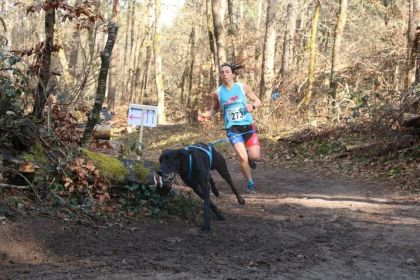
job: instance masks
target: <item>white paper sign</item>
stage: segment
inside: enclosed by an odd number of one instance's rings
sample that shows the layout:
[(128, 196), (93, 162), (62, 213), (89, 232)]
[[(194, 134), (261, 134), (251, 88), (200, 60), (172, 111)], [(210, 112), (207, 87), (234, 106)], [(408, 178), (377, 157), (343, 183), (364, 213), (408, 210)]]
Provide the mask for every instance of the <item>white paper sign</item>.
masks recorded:
[(144, 105), (136, 104), (131, 104), (129, 105), (128, 116), (128, 124), (131, 125), (141, 126), (142, 125), (148, 127), (156, 127), (157, 125), (157, 106)]

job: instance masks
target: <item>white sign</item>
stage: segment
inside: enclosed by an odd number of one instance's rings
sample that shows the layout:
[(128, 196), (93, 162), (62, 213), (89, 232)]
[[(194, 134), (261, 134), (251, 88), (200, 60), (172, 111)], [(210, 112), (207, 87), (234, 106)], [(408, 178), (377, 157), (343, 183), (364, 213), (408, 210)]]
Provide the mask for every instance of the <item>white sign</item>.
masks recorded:
[(128, 116), (128, 124), (131, 125), (141, 126), (152, 127), (156, 127), (157, 125), (157, 106), (143, 105), (135, 104), (131, 104), (129, 105)]

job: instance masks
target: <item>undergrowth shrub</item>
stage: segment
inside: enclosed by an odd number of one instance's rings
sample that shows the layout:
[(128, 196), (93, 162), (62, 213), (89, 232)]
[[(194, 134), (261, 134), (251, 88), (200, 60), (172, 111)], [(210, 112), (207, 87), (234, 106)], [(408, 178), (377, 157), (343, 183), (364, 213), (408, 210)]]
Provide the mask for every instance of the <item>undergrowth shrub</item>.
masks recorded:
[(200, 212), (201, 207), (197, 199), (189, 192), (180, 192), (172, 190), (167, 197), (160, 196), (156, 191), (155, 185), (141, 185), (133, 184), (135, 185), (124, 186), (125, 190), (118, 200), (122, 210), (131, 215), (137, 214), (141, 214), (155, 218), (168, 216), (169, 215), (174, 215), (187, 220), (195, 220)]

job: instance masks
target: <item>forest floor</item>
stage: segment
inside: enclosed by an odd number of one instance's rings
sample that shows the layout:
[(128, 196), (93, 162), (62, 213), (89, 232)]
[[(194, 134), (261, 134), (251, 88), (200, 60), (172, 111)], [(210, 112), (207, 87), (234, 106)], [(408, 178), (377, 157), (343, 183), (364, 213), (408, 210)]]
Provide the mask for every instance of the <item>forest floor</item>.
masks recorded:
[[(218, 146), (228, 158), (228, 165), (234, 181), (244, 194), (246, 205), (239, 205), (227, 185), (218, 175), (214, 176), (221, 194), (220, 198), (211, 197), (225, 215), (226, 221), (222, 222), (212, 219), (212, 232), (204, 233), (200, 231), (201, 216), (194, 220), (186, 220), (174, 217), (155, 219), (144, 217), (120, 220), (99, 218), (86, 222), (61, 215), (26, 204), (9, 217), (0, 216), (0, 279), (420, 279), (420, 194), (412, 189), (405, 191), (386, 181), (364, 180), (356, 176), (349, 176), (342, 172), (331, 173), (312, 168), (287, 168), (269, 159), (270, 147), (263, 143), (263, 160), (253, 172), (257, 187), (257, 195), (245, 195), (245, 182), (228, 144)], [(191, 143), (196, 138), (186, 133), (171, 142), (166, 141), (168, 133), (180, 132), (178, 128), (161, 127), (153, 131), (145, 130), (149, 138), (144, 157), (156, 161), (162, 146), (180, 146)], [(216, 133), (211, 138), (224, 137)]]

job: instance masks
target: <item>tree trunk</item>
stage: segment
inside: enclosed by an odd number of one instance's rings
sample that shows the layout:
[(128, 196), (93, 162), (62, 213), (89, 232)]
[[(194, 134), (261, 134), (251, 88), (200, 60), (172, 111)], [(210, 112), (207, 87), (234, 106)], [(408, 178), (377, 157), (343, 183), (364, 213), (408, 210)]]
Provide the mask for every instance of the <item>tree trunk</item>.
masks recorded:
[(337, 24), (335, 30), (333, 45), (332, 57), (331, 61), (330, 84), (331, 95), (333, 100), (333, 108), (335, 107), (335, 103), (337, 86), (337, 80), (335, 74), (337, 66), (337, 62), (339, 61), (340, 50), (343, 32), (344, 27), (346, 22), (348, 0), (340, 0), (340, 8), (337, 20)]
[(258, 3), (258, 11), (256, 25), (256, 30), (258, 31), (260, 28), (262, 15), (263, 7), (263, 2), (264, 2), (263, 0), (259, 0)]
[[(127, 0), (128, 4), (126, 15), (125, 43), (124, 48), (123, 66), (122, 68), (123, 72), (122, 79), (121, 98), (122, 103), (124, 103), (128, 85), (128, 83), (130, 75), (130, 67), (131, 63), (129, 63), (131, 57), (129, 56), (130, 52), (129, 50), (130, 32), (131, 17), (132, 15), (131, 13), (133, 2), (132, 0)], [(133, 26), (131, 26), (131, 29), (133, 29)]]
[(135, 38), (135, 23), (136, 9), (136, 5), (135, 0), (132, 6), (131, 15), (131, 27), (130, 44), (130, 51), (129, 56), (131, 60), (132, 58), (133, 50)]
[[(147, 32), (143, 35), (143, 39), (138, 38), (135, 43), (134, 50), (133, 66), (132, 67), (134, 70), (131, 80), (130, 85), (130, 95), (129, 102), (131, 103), (135, 103), (136, 99), (138, 99), (141, 90), (140, 86), (141, 86), (140, 80), (141, 72), (141, 62), (143, 59), (143, 55), (142, 49), (148, 35)], [(140, 37), (141, 33), (139, 31), (138, 36)], [(139, 41), (140, 40), (140, 44)]]
[(37, 89), (34, 96), (33, 116), (38, 119), (42, 118), (44, 107), (47, 99), (49, 95), (48, 88), (48, 83), (51, 75), (50, 71), (51, 65), (51, 57), (54, 45), (54, 36), (55, 14), (55, 8), (50, 8), (46, 10), (45, 19), (45, 33), (46, 37), (42, 54), (41, 63), (39, 73), (39, 80), (38, 84)]
[(163, 124), (166, 122), (165, 111), (164, 85), (163, 84), (161, 54), (160, 38), (161, 28), (161, 4), (160, 0), (155, 0), (155, 33), (153, 37), (153, 44), (155, 63), (155, 78), (157, 94), (158, 104), (158, 123)]
[(193, 82), (193, 73), (195, 61), (196, 51), (196, 45), (195, 47), (196, 41), (196, 34), (195, 27), (193, 24), (190, 37), (191, 41), (190, 54), (190, 61), (188, 78), (189, 78), (188, 94), (187, 101), (187, 106), (190, 107), (191, 101), (191, 94)]
[(288, 21), (286, 29), (284, 33), (283, 47), (282, 54), (282, 59), (280, 73), (281, 82), (288, 73), (290, 68), (290, 64), (293, 62), (294, 58), (293, 59), (294, 40), (296, 28), (296, 17), (297, 17), (295, 0), (290, 0), (287, 9), (288, 18), (287, 21)]
[(267, 7), (266, 27), (264, 43), (263, 59), (262, 68), (262, 77), (260, 83), (260, 98), (265, 101), (269, 100), (272, 87), (272, 82), (274, 71), (275, 43), (276, 45), (276, 28), (275, 30), (277, 7), (277, 0), (269, 0)]
[[(129, 44), (130, 27), (131, 19), (130, 21), (132, 5), (132, 0), (127, 0), (128, 4), (128, 6), (126, 14), (126, 29), (124, 51), (124, 55), (123, 62), (124, 60), (123, 66), (124, 64), (124, 69), (126, 70), (125, 68), (127, 64), (127, 62), (129, 51), (128, 52), (129, 46), (128, 48)], [(126, 72), (125, 70), (124, 72)]]
[[(63, 48), (58, 49), (58, 58), (61, 68), (61, 76), (56, 78), (60, 80), (60, 85), (63, 85), (63, 88), (61, 88), (61, 91), (67, 94), (74, 83), (73, 76), (71, 72), (71, 67), (68, 60), (66, 54), (64, 46)], [(64, 30), (61, 21), (58, 21), (56, 25), (55, 24), (55, 29), (58, 36), (55, 36), (55, 40), (58, 45), (63, 46), (65, 45), (63, 41), (61, 36), (64, 32)], [(58, 16), (60, 19), (61, 15), (59, 12)], [(56, 69), (52, 69), (53, 72)]]
[(106, 89), (106, 85), (108, 73), (108, 70), (110, 66), (110, 59), (115, 42), (117, 37), (118, 27), (116, 23), (112, 19), (108, 25), (108, 36), (106, 44), (104, 50), (101, 55), (101, 65), (98, 79), (98, 83), (94, 106), (92, 111), (89, 117), (85, 128), (83, 137), (81, 143), (84, 146), (88, 144), (92, 137), (92, 133), (95, 125), (99, 120), (100, 114), (105, 97)]
[(221, 0), (212, 0), (212, 11), (214, 30), (215, 37), (217, 49), (217, 69), (219, 69), (221, 64), (225, 62), (226, 62), (226, 58), (225, 37), (225, 33), (223, 25), (223, 20), (222, 5)]
[(110, 64), (108, 72), (109, 72), (108, 83), (108, 91), (106, 103), (107, 103), (107, 107), (109, 111), (113, 112), (115, 108), (116, 90), (117, 79), (116, 78), (117, 73), (116, 72), (115, 66), (113, 66), (113, 61), (114, 63), (115, 59), (116, 58), (110, 57)]
[[(78, 69), (77, 67), (79, 54), (80, 42), (81, 44), (80, 37), (80, 29), (74, 24), (72, 36), (72, 40), (70, 46), (69, 64), (70, 68), (69, 70), (73, 80), (76, 80), (78, 73)], [(81, 0), (76, 0), (75, 4), (76, 8), (81, 2)]]
[(140, 103), (143, 103), (145, 95), (146, 97), (147, 95), (147, 88), (149, 80), (150, 71), (152, 59), (152, 45), (151, 47), (150, 45), (146, 47), (146, 53), (145, 64), (142, 81), (141, 87), (140, 98)]
[[(118, 61), (118, 52), (115, 52), (112, 56), (112, 52), (109, 54), (111, 54), (109, 58), (109, 65), (107, 71), (109, 71), (108, 76), (109, 81), (107, 101), (107, 106), (109, 111), (115, 111), (116, 91), (117, 85), (118, 83), (116, 67), (117, 65), (116, 61)], [(117, 26), (119, 22), (119, 0), (113, 0), (112, 16), (112, 20)]]
[[(317, 1), (314, 13), (311, 22), (311, 32), (309, 48), (310, 50), (310, 59), (308, 73), (308, 87), (305, 95), (298, 107), (300, 107), (304, 104), (305, 110), (311, 109), (314, 111), (315, 104), (313, 104), (313, 87), (315, 76), (316, 52), (317, 54), (317, 33), (321, 7), (319, 1)], [(311, 108), (308, 107), (311, 106)]]
[(420, 53), (420, 0), (410, 0), (410, 11), (409, 22), (407, 36), (407, 62), (406, 85), (407, 87), (413, 84), (418, 84), (420, 81), (420, 59), (419, 61)]
[[(125, 91), (127, 92), (129, 89), (133, 88), (132, 84), (134, 84), (136, 77), (135, 79), (136, 73), (138, 71), (135, 70), (138, 64), (138, 58), (136, 61), (136, 51), (138, 39), (137, 41), (135, 40), (136, 36), (136, 32), (135, 32), (137, 27), (135, 26), (136, 8), (136, 1), (133, 2), (131, 13), (131, 30), (129, 52), (129, 60), (128, 65), (131, 65), (131, 72), (129, 72), (127, 79), (128, 79), (127, 86)], [(132, 96), (132, 92), (130, 89), (130, 96)], [(132, 99), (130, 97), (130, 103)], [(137, 35), (140, 36), (140, 33)]]
[(228, 8), (229, 25), (228, 32), (228, 38), (227, 42), (231, 43), (227, 46), (228, 50), (231, 49), (231, 53), (227, 53), (227, 59), (230, 61), (235, 61), (236, 55), (237, 57), (236, 48), (237, 44), (236, 39), (237, 35), (237, 22), (235, 21), (234, 10), (234, 5), (233, 0), (227, 0)]
[(181, 104), (184, 104), (184, 97), (185, 87), (185, 83), (187, 79), (188, 75), (188, 64), (187, 64), (184, 69), (181, 79), (181, 81), (180, 85), (181, 91), (180, 98)]
[(146, 51), (143, 71), (141, 84), (140, 99), (139, 98), (140, 103), (143, 103), (144, 97), (147, 96), (147, 91), (149, 80), (150, 71), (152, 60), (152, 48), (153, 40), (155, 15), (154, 6), (154, 0), (148, 0), (147, 3), (148, 24), (147, 25), (147, 33), (145, 41), (146, 41)]
[(235, 21), (234, 12), (234, 5), (233, 0), (227, 0), (228, 4), (228, 10), (229, 24), (230, 22), (228, 34), (231, 35), (235, 35), (235, 34), (237, 30), (237, 26)]
[(206, 12), (207, 28), (208, 32), (209, 44), (211, 55), (210, 78), (211, 88), (216, 88), (218, 79), (216, 78), (217, 74), (216, 68), (217, 62), (217, 55), (215, 49), (216, 49), (213, 31), (214, 25), (213, 26), (212, 15), (212, 5), (211, 0), (206, 0)]

